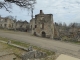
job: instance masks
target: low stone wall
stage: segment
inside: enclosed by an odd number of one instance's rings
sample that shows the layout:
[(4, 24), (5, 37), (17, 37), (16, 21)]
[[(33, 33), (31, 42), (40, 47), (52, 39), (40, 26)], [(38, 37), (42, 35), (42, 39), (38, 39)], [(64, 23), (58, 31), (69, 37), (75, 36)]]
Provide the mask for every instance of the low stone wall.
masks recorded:
[(23, 55), (22, 55), (21, 59), (22, 57), (22, 60), (33, 59), (37, 59), (44, 58), (48, 55), (46, 53), (34, 50), (30, 45), (28, 48), (27, 48), (14, 44), (12, 44), (10, 40), (8, 42), (2, 41), (0, 41), (0, 42), (8, 44), (14, 46), (23, 50), (27, 51), (28, 52)]
[(32, 59), (36, 59), (45, 58), (47, 56), (46, 53), (41, 52), (37, 51), (31, 51), (27, 53), (22, 56), (22, 60)]

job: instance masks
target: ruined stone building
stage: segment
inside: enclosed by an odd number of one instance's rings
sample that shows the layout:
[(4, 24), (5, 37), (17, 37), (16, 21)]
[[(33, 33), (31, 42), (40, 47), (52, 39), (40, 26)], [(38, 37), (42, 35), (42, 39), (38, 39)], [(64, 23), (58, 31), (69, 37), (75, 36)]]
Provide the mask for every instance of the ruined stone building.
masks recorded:
[(3, 18), (4, 17), (0, 17), (0, 28), (7, 29), (15, 30), (26, 31), (29, 29), (29, 23), (26, 21), (19, 21), (13, 20), (7, 17)]
[(17, 21), (16, 24), (16, 29), (22, 31), (27, 31), (29, 28), (29, 23), (26, 21)]
[(7, 17), (6, 18), (0, 17), (0, 28), (8, 29), (12, 29), (16, 27), (14, 26), (15, 24), (14, 25), (15, 22)]
[(59, 30), (60, 30), (58, 25), (55, 21), (54, 26), (54, 38), (58, 38), (59, 36)]
[(42, 10), (40, 10), (40, 13), (36, 15), (35, 14), (35, 19), (32, 19), (30, 22), (30, 26), (32, 30), (32, 34), (36, 34), (35, 35), (44, 37), (53, 38), (54, 34), (54, 30), (53, 21), (53, 15), (51, 14), (44, 14)]
[(34, 30), (35, 24), (35, 18), (34, 18), (30, 20), (30, 29), (32, 33), (33, 34), (34, 34)]

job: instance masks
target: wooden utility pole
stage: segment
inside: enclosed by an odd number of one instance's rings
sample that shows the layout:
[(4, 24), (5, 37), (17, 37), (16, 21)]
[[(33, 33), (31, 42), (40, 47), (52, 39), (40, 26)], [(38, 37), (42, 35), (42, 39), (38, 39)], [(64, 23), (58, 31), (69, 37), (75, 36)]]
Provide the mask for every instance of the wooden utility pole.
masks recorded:
[[(33, 11), (34, 7), (35, 6), (31, 5), (31, 19), (33, 20)], [(34, 29), (33, 31), (34, 23), (33, 21), (32, 23), (32, 34), (34, 34)]]
[(33, 20), (33, 6), (31, 4), (31, 17)]
[(16, 30), (16, 15), (15, 17), (15, 32)]

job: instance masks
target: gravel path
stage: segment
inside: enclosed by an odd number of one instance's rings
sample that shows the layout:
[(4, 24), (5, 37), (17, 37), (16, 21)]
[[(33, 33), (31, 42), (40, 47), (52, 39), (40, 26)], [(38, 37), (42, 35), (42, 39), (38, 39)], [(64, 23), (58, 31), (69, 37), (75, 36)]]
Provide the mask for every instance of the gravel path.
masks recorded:
[(31, 43), (33, 45), (47, 49), (53, 51), (65, 54), (70, 55), (75, 57), (80, 58), (80, 45), (73, 44), (69, 43), (62, 42), (49, 39), (37, 37), (31, 36), (28, 34), (20, 32), (22, 33), (15, 32), (17, 33), (11, 33), (0, 31), (0, 36), (9, 38), (18, 40), (19, 41), (26, 42), (27, 43)]

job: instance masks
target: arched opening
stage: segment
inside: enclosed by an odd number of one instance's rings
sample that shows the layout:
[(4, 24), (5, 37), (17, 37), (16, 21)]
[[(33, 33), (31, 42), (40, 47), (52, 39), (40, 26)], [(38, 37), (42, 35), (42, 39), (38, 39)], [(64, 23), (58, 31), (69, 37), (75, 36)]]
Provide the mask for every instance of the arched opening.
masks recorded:
[(43, 30), (42, 35), (42, 37), (46, 37), (46, 34)]
[(36, 36), (36, 32), (34, 32), (35, 37)]

